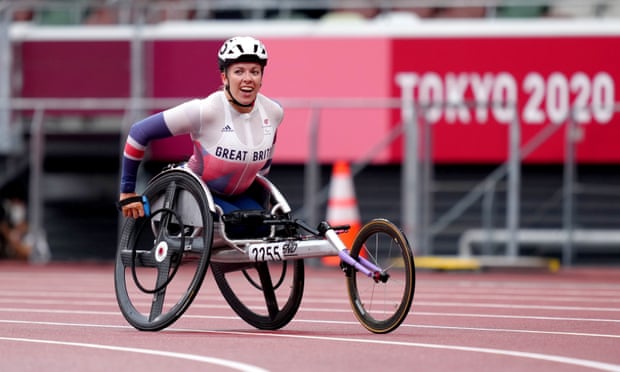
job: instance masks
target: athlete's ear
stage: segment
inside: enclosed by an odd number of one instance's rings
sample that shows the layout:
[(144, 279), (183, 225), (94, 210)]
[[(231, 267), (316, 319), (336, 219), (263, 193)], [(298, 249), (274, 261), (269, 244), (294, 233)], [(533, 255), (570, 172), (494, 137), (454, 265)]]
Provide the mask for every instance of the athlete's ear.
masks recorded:
[(225, 72), (221, 72), (221, 80), (223, 85), (227, 85), (227, 79), (226, 74)]

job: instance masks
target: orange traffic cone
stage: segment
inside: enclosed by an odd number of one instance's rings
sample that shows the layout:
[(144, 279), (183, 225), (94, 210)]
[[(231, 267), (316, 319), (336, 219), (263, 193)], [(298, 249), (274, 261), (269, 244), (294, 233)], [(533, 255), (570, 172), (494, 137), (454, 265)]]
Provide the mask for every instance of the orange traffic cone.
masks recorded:
[[(360, 215), (355, 194), (354, 187), (349, 164), (343, 161), (338, 161), (333, 166), (332, 177), (330, 182), (326, 221), (332, 226), (343, 225), (350, 225), (350, 230), (339, 235), (344, 244), (350, 249), (357, 234), (361, 227)], [(339, 265), (341, 259), (337, 256), (328, 256), (321, 259), (323, 265), (334, 266)]]

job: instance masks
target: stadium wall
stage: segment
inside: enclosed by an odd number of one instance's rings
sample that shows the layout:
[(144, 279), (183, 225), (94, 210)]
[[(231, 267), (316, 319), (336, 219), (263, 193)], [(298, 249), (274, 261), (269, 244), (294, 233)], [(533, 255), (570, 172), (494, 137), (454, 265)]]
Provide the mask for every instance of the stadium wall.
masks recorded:
[[(286, 109), (286, 121), (279, 134), (275, 161), (283, 163), (304, 163), (308, 156), (309, 128), (314, 108), (320, 107), (319, 160), (326, 163), (340, 159), (355, 160), (364, 156), (401, 121), (400, 109), (389, 103), (398, 100), (407, 89), (422, 106), (419, 123), (432, 127), (434, 162), (464, 164), (504, 162), (508, 153), (508, 125), (516, 115), (521, 125), (523, 144), (546, 126), (563, 124), (574, 109), (574, 119), (581, 128), (576, 156), (580, 163), (605, 164), (620, 163), (620, 149), (616, 143), (620, 135), (620, 117), (615, 104), (620, 81), (620, 24), (612, 21), (534, 20), (530, 21), (432, 21), (409, 24), (372, 22), (361, 24), (329, 24), (305, 22), (220, 22), (166, 23), (137, 29), (127, 26), (91, 26), (47, 27), (32, 25), (17, 25), (10, 30), (15, 52), (21, 65), (17, 95), (25, 98), (130, 97), (130, 42), (137, 37), (144, 41), (144, 78), (147, 98), (199, 98), (220, 87), (215, 56), (221, 41), (234, 34), (250, 34), (264, 39), (270, 54), (263, 92), (283, 102)], [(564, 156), (564, 132), (559, 130), (524, 161), (532, 163), (561, 163)], [(188, 141), (183, 139), (154, 144), (154, 158), (182, 158), (191, 148)], [(402, 144), (397, 141), (374, 158), (374, 163), (399, 163), (402, 157)], [(365, 100), (383, 102), (385, 106), (355, 104)]]

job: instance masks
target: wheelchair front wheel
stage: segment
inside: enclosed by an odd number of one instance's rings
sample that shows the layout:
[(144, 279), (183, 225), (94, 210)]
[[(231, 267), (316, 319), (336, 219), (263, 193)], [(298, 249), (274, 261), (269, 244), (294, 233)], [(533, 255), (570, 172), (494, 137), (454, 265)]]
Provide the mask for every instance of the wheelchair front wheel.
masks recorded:
[(126, 220), (122, 228), (115, 264), (115, 288), (117, 300), (122, 314), (131, 325), (140, 330), (147, 331), (158, 331), (172, 324), (185, 312), (195, 297), (203, 281), (209, 263), (212, 240), (213, 220), (202, 185), (190, 175), (183, 171), (170, 171), (159, 176), (148, 185), (144, 193), (154, 212), (148, 217)]
[(403, 322), (409, 311), (413, 300), (415, 285), (415, 269), (412, 251), (405, 236), (398, 227), (384, 219), (374, 219), (363, 226), (353, 242), (350, 254), (355, 259), (361, 257), (373, 263), (389, 275), (386, 281), (376, 281), (349, 266), (347, 274), (347, 287), (352, 308), (356, 317), (365, 328), (374, 333), (387, 333), (393, 331)]

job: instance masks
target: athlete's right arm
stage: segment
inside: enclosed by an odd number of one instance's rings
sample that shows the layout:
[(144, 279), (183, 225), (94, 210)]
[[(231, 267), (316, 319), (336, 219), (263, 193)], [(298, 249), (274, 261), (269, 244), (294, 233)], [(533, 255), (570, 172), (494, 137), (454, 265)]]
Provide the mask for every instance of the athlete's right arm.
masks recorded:
[[(172, 135), (165, 122), (163, 113), (157, 113), (132, 125), (129, 132), (124, 149), (123, 157), (119, 200), (123, 200), (132, 196), (136, 196), (135, 191), (137, 174), (140, 163), (143, 159), (146, 147), (151, 140), (169, 137)], [(123, 206), (122, 211), (124, 216), (136, 218), (144, 215), (143, 207), (141, 203), (137, 202)]]

